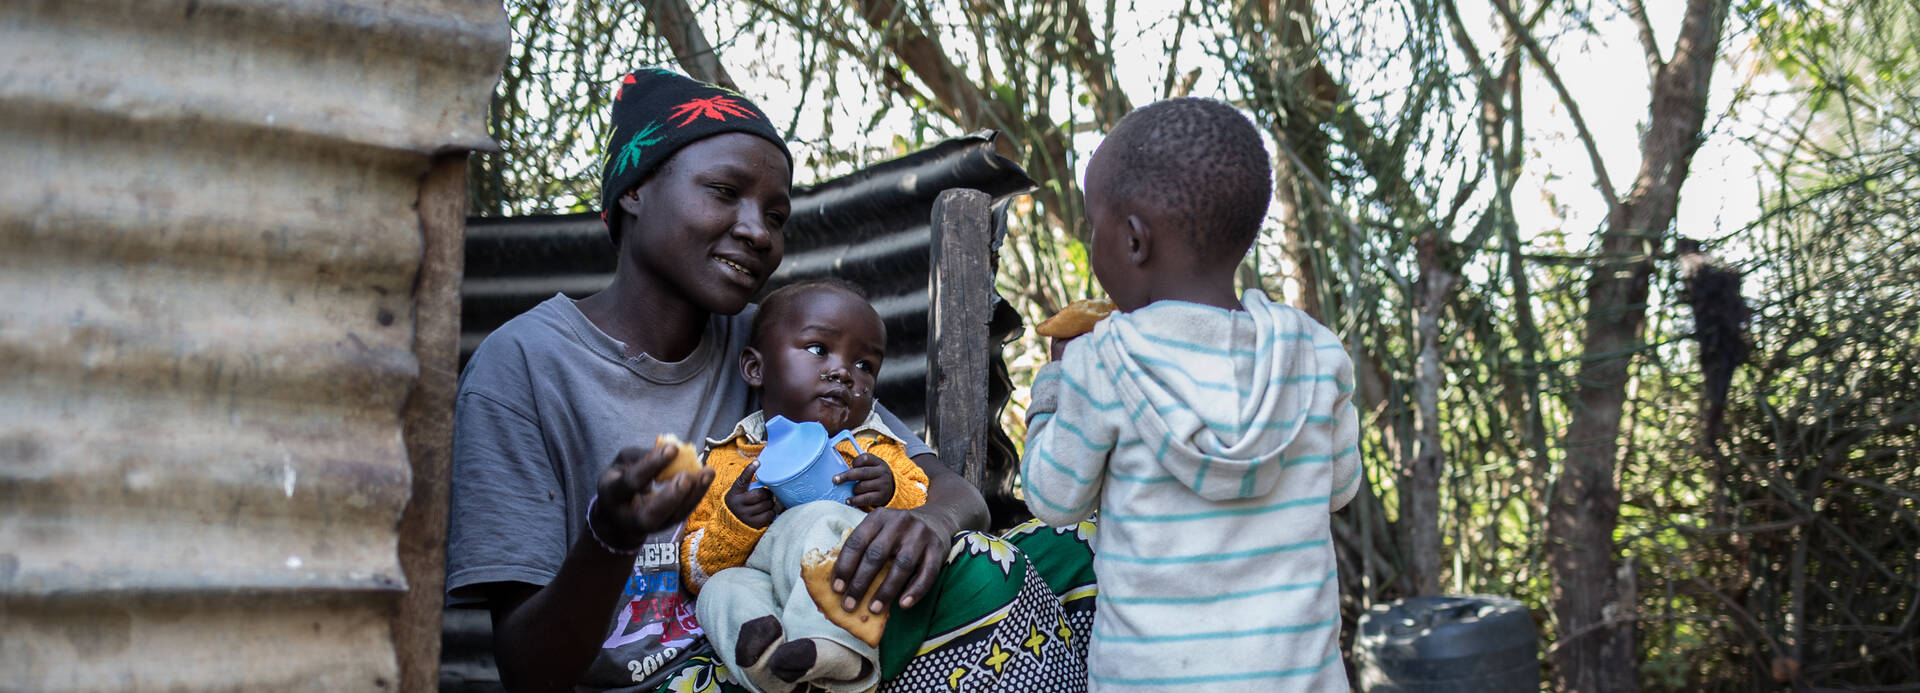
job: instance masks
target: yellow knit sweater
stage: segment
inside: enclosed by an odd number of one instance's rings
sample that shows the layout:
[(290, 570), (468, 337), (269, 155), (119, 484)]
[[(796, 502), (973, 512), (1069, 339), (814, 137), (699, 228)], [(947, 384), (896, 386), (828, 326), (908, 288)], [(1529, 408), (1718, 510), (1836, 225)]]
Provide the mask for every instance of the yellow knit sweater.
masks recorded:
[[(765, 529), (748, 527), (727, 508), (725, 497), (744, 469), (756, 459), (766, 445), (753, 443), (737, 433), (716, 445), (708, 452), (705, 464), (715, 470), (714, 481), (687, 521), (680, 552), (682, 581), (691, 593), (697, 594), (710, 576), (724, 569), (743, 565)], [(917, 508), (926, 502), (928, 477), (907, 454), (901, 441), (863, 429), (855, 437), (866, 451), (882, 459), (893, 472), (895, 492), (887, 507), (902, 509)], [(843, 441), (835, 448), (849, 463), (856, 455), (853, 448)]]

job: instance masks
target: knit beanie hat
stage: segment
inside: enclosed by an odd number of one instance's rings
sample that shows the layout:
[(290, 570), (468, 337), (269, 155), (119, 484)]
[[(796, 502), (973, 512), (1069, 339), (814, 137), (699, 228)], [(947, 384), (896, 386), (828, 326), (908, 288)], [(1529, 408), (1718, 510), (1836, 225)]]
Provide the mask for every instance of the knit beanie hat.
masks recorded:
[(759, 136), (778, 146), (791, 168), (792, 157), (777, 130), (763, 112), (748, 99), (734, 90), (693, 79), (664, 68), (640, 68), (623, 76), (612, 107), (611, 128), (606, 141), (602, 177), (602, 217), (616, 246), (619, 242), (613, 216), (618, 198), (633, 188), (687, 144), (718, 134), (738, 131)]

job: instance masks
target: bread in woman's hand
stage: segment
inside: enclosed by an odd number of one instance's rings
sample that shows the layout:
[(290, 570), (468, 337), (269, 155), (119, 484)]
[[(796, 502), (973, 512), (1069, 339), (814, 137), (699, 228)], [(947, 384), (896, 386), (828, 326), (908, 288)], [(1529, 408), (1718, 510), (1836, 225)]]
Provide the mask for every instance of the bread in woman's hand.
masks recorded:
[(844, 596), (834, 592), (832, 570), (839, 557), (839, 548), (830, 551), (810, 550), (802, 557), (801, 574), (808, 593), (817, 607), (828, 620), (871, 646), (878, 647), (889, 612), (874, 614), (866, 607), (871, 603), (878, 588), (888, 575), (890, 566), (885, 564), (874, 576), (865, 593), (857, 602), (854, 611), (844, 610)]
[(682, 441), (672, 433), (660, 434), (656, 439), (656, 447), (665, 444), (674, 446), (676, 452), (673, 458), (656, 476), (657, 481), (668, 481), (681, 474), (698, 474), (701, 468), (698, 456), (691, 444)]
[(1105, 318), (1115, 309), (1115, 305), (1108, 298), (1096, 298), (1075, 301), (1036, 327), (1036, 332), (1042, 336), (1058, 339), (1070, 339), (1091, 331), (1098, 321)]

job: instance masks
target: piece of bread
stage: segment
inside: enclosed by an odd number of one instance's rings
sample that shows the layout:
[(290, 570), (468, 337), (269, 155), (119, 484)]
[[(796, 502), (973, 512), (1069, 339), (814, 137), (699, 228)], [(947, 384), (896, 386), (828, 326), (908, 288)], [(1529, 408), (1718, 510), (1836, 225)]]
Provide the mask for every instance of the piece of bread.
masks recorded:
[(691, 444), (682, 441), (673, 433), (662, 434), (656, 438), (656, 447), (663, 444), (674, 445), (677, 451), (674, 457), (659, 473), (655, 478), (659, 481), (667, 481), (681, 474), (697, 474), (701, 468), (698, 456)]
[(1108, 298), (1096, 298), (1075, 301), (1036, 327), (1036, 332), (1042, 336), (1058, 339), (1070, 339), (1090, 332), (1098, 321), (1105, 318), (1115, 309), (1115, 305)]
[(873, 600), (875, 592), (888, 575), (891, 566), (883, 566), (874, 577), (864, 595), (858, 600), (853, 611), (844, 610), (844, 596), (834, 592), (832, 570), (839, 557), (839, 548), (829, 551), (809, 550), (802, 559), (801, 574), (808, 593), (821, 613), (830, 621), (871, 646), (878, 647), (890, 612), (872, 614), (867, 607)]

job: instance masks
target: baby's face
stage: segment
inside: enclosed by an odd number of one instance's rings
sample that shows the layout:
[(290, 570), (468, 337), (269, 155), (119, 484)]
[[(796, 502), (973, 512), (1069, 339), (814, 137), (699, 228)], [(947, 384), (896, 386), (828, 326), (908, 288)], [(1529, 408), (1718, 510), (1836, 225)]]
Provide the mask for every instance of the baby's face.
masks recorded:
[(816, 421), (832, 434), (861, 424), (873, 410), (875, 387), (884, 356), (885, 330), (876, 311), (863, 299), (843, 290), (825, 288), (790, 297), (780, 308), (782, 314), (767, 321), (753, 343), (759, 359), (749, 358), (744, 361), (748, 383), (761, 387), (762, 408), (768, 418), (778, 414), (794, 421)]

